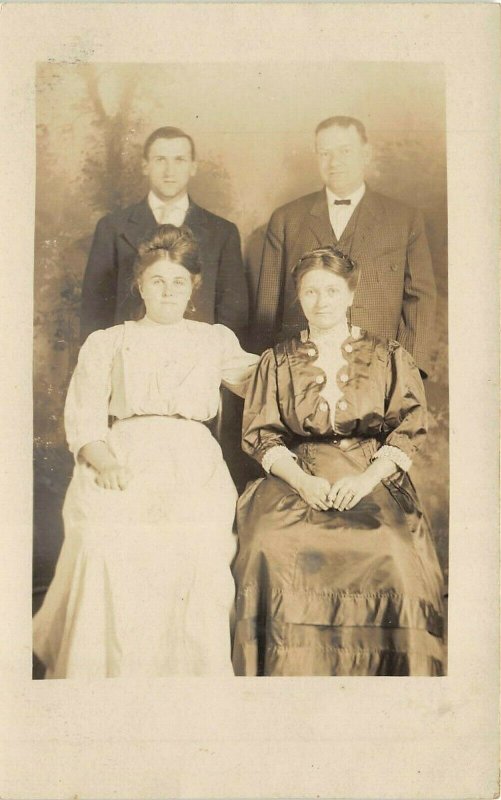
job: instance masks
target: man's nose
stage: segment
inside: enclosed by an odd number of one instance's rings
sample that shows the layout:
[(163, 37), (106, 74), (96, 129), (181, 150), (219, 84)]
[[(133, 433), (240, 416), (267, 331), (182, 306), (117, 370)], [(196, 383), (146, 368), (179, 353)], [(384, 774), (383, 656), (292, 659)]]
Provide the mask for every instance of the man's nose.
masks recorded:
[(335, 166), (344, 164), (345, 160), (345, 154), (339, 151), (333, 151), (330, 155), (330, 164), (331, 166)]

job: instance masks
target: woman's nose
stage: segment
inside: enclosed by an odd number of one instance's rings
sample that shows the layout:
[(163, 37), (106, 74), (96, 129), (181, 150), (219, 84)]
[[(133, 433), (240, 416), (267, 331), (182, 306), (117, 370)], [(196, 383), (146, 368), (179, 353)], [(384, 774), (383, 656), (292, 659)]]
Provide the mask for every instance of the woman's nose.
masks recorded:
[(317, 308), (321, 308), (327, 305), (328, 303), (328, 295), (325, 295), (321, 293), (317, 295), (316, 300), (316, 304), (315, 304)]

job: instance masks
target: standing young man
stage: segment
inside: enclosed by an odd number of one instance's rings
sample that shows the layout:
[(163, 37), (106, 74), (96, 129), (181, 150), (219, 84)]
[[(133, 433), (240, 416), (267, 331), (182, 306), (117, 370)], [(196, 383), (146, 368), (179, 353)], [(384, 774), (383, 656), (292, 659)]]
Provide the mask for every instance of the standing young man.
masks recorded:
[(158, 224), (187, 225), (194, 233), (199, 243), (202, 280), (190, 318), (210, 323), (217, 322), (227, 326), (240, 336), (246, 332), (248, 316), (248, 298), (238, 230), (234, 224), (202, 208), (193, 202), (188, 193), (188, 186), (197, 169), (193, 139), (179, 128), (163, 127), (154, 131), (145, 142), (143, 153), (143, 173), (147, 179), (149, 192), (143, 200), (125, 209), (115, 211), (102, 218), (97, 225), (83, 281), (81, 315), (81, 336), (82, 342), (93, 330), (110, 327), (132, 317), (138, 301), (131, 293), (132, 269), (139, 243), (150, 235)]

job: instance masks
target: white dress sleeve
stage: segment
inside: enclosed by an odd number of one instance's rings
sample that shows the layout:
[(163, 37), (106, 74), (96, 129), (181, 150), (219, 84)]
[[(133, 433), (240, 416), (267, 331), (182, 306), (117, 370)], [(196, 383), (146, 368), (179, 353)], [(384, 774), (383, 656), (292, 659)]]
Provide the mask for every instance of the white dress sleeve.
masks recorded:
[(77, 457), (79, 452), (84, 445), (96, 441), (107, 441), (109, 405), (111, 391), (111, 378), (113, 359), (123, 325), (108, 329), (96, 331), (89, 336), (80, 350), (78, 361), (70, 382), (65, 404), (64, 417), (66, 436), (70, 451)]
[(219, 344), (221, 356), (221, 380), (223, 385), (239, 396), (245, 397), (247, 387), (259, 360), (259, 356), (249, 353), (242, 349), (236, 336), (228, 327), (216, 323), (213, 328)]

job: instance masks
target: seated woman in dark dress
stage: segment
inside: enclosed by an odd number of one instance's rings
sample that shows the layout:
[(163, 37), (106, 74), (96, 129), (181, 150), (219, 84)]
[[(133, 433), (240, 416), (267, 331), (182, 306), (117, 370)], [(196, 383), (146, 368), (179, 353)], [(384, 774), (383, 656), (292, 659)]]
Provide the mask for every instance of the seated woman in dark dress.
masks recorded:
[(329, 247), (304, 254), (294, 271), (298, 297), (309, 325), (307, 332), (264, 352), (247, 395), (244, 414), (243, 447), (269, 475), (248, 485), (238, 504), (239, 552), (233, 568), (237, 584), (237, 605), (233, 663), (236, 674), (277, 676), (384, 675), (442, 676), (443, 672), (443, 644), (442, 576), (427, 523), (408, 471), (426, 433), (426, 401), (419, 372), (410, 355), (396, 342), (379, 339), (346, 323), (358, 277), (358, 269), (348, 257)]

